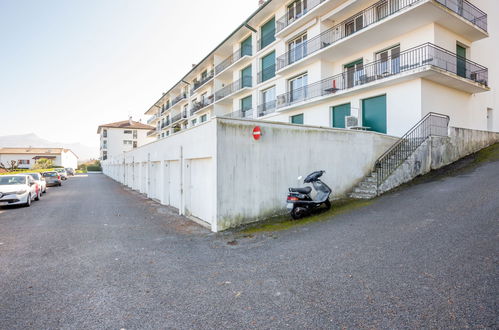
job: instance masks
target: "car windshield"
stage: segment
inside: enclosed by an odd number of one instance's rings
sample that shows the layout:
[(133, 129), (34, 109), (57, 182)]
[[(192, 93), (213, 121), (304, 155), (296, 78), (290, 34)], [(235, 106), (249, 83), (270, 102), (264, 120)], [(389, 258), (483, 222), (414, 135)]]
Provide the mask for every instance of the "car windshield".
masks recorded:
[(37, 173), (28, 173), (25, 175), (29, 175), (31, 176), (36, 180), (40, 180), (40, 176), (39, 175), (41, 174)]
[(42, 174), (44, 175), (42, 176), (47, 177), (56, 177), (59, 175), (55, 172), (46, 172)]
[(26, 177), (24, 176), (0, 176), (0, 185), (8, 185), (25, 184), (26, 182)]

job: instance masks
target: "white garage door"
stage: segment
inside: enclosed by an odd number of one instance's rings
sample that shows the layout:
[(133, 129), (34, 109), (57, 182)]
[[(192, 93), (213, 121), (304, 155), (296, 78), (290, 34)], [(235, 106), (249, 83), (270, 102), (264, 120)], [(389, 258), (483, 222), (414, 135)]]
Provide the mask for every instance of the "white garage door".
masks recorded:
[(180, 161), (170, 161), (169, 178), (169, 197), (170, 205), (176, 208), (180, 209), (180, 203), (181, 199), (180, 192), (181, 173), (180, 168)]
[(203, 158), (201, 159), (194, 159), (187, 161), (186, 176), (187, 181), (186, 208), (187, 213), (211, 224), (212, 220), (213, 194), (214, 190), (211, 173), (212, 165), (212, 158)]
[(150, 166), (150, 170), (149, 187), (148, 196), (151, 198), (159, 200), (161, 198), (160, 193), (160, 185), (159, 185), (161, 177), (161, 166), (160, 162), (152, 162)]

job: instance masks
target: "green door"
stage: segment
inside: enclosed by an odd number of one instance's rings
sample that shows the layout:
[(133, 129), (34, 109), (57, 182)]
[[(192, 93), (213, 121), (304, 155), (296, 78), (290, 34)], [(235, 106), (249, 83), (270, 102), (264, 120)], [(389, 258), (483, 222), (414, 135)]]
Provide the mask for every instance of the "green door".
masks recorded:
[(275, 17), (274, 17), (266, 23), (261, 27), (260, 49), (262, 49), (273, 42), (275, 39)]
[(275, 51), (272, 52), (261, 59), (261, 66), (262, 70), (260, 80), (260, 82), (263, 82), (275, 76)]
[(252, 85), (252, 81), (251, 83), (252, 78), (251, 71), (251, 65), (250, 65), (242, 70), (241, 71), (241, 88), (247, 87), (251, 87)]
[(242, 99), (241, 100), (241, 112), (243, 117), (247, 117), (251, 112), (252, 106), (252, 95), (250, 95)]
[(346, 103), (348, 104), (344, 104), (332, 107), (332, 127), (339, 128), (345, 128), (345, 118), (346, 116), (350, 116), (351, 112), (351, 108), (350, 103)]
[(387, 134), (386, 133), (387, 131), (386, 112), (386, 95), (383, 95), (362, 100), (362, 126), (370, 128), (369, 130)]
[(240, 56), (242, 57), (247, 55), (250, 56), (252, 55), (252, 37), (251, 35), (241, 43)]
[(457, 75), (461, 76), (462, 77), (466, 77), (466, 49), (460, 45), (456, 45), (456, 53), (457, 71)]
[(304, 122), (304, 116), (303, 114), (299, 114), (297, 115), (291, 116), (291, 123), (296, 124), (303, 124)]

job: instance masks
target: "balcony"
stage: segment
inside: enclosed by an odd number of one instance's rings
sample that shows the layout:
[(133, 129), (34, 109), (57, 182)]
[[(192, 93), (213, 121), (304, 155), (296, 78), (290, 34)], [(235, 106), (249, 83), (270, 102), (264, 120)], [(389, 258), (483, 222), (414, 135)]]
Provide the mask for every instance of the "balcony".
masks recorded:
[(226, 117), (233, 118), (248, 119), (252, 119), (253, 117), (253, 109), (242, 109), (223, 115)]
[(301, 13), (293, 13), (288, 10), (286, 14), (276, 20), (276, 34), (280, 33), (284, 29), (304, 16), (310, 11), (327, 0), (309, 0), (304, 2), (306, 8), (303, 9)]
[(264, 69), (258, 73), (257, 78), (257, 83), (261, 83), (266, 81), (274, 77), (275, 77), (276, 68), (275, 64), (272, 65)]
[(258, 105), (257, 109), (257, 113), (258, 117), (261, 117), (275, 112), (276, 110), (276, 100), (272, 100), (274, 101), (271, 101)]
[(151, 125), (153, 123), (157, 120), (158, 120), (159, 116), (158, 114), (155, 114), (147, 120), (147, 124)]
[(187, 118), (188, 116), (187, 110), (186, 112), (185, 110), (180, 113), (172, 117), (171, 124), (173, 125)]
[(195, 81), (192, 88), (191, 89), (191, 94), (192, 94), (198, 89), (205, 84), (214, 77), (214, 72), (215, 71), (211, 70), (207, 73), (207, 76), (203, 78), (199, 81)]
[(231, 55), (225, 59), (219, 64), (215, 67), (215, 74), (218, 75), (237, 62), (244, 57), (248, 57), (252, 56), (252, 48), (250, 45), (246, 45), (239, 49)]
[(191, 116), (212, 104), (213, 104), (214, 99), (214, 95), (211, 95), (198, 102), (194, 102), (191, 107), (190, 112), (190, 114)]
[(157, 133), (156, 129), (151, 129), (153, 130), (149, 130), (147, 133), (148, 138), (150, 136), (158, 135), (157, 134)]
[(169, 126), (170, 124), (170, 119), (168, 118), (167, 120), (161, 123), (160, 128), (161, 129), (163, 129)]
[(252, 86), (252, 76), (245, 76), (240, 79), (222, 88), (215, 92), (215, 101), (219, 101), (223, 99), (227, 99), (229, 96), (233, 96), (237, 93), (247, 88), (251, 88)]
[[(306, 101), (341, 94), (350, 90), (361, 88), (363, 85), (370, 86), (375, 82), (395, 83), (412, 78), (422, 77), (469, 93), (488, 91), (488, 72), (487, 68), (464, 58), (459, 57), (454, 53), (432, 44), (427, 43), (402, 52), (397, 56), (388, 57), (362, 66), (355, 70), (349, 70), (323, 80), (277, 96), (277, 109), (301, 104)], [(379, 88), (378, 83), (372, 87)]]
[[(381, 0), (339, 23), (318, 35), (291, 49), (276, 59), (277, 73), (283, 73), (298, 63), (306, 64), (317, 56), (332, 61), (351, 55), (354, 49), (364, 49), (372, 47), (382, 42), (399, 36), (431, 22), (437, 22), (455, 32), (463, 35), (473, 41), (486, 37), (487, 15), (464, 0), (462, 9), (457, 4), (457, 0), (400, 0), (397, 6), (389, 6), (387, 0)], [(341, 47), (347, 39), (352, 40), (350, 45)], [(447, 10), (460, 16), (451, 18)], [(469, 22), (473, 23), (476, 28), (470, 27), (469, 23), (465, 23), (462, 18)], [(376, 23), (387, 20), (382, 25)]]
[(181, 101), (187, 98), (187, 94), (186, 93), (182, 93), (176, 97), (172, 100), (170, 108), (174, 106)]

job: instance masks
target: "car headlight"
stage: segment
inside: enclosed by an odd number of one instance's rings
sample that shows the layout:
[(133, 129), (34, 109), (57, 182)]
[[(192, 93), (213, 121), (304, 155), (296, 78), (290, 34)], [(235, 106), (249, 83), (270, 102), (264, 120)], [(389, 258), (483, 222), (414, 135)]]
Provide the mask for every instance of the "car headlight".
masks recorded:
[(28, 190), (22, 190), (14, 192), (14, 194), (19, 195), (25, 194), (27, 191)]

